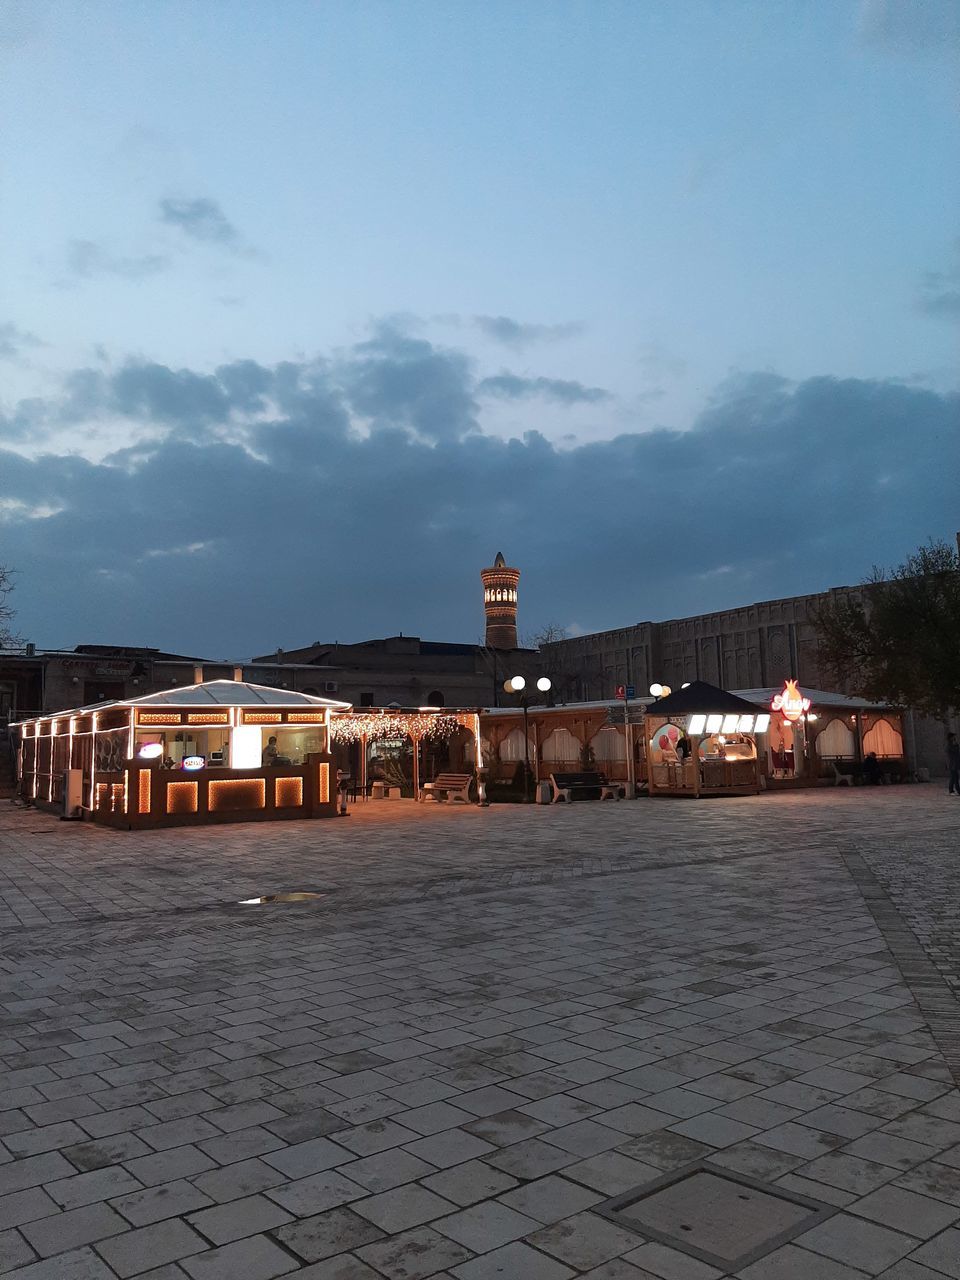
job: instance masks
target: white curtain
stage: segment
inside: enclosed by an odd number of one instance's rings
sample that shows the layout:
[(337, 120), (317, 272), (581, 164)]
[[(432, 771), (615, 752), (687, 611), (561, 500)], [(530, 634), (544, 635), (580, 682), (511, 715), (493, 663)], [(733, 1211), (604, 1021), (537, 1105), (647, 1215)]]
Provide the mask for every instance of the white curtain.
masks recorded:
[(902, 736), (887, 720), (880, 720), (864, 735), (864, 753), (875, 752), (879, 758), (889, 757), (898, 758), (903, 756)]
[(597, 762), (624, 762), (626, 758), (626, 747), (625, 736), (617, 728), (607, 727), (600, 730), (593, 738), (591, 744), (594, 753), (594, 757)]
[(566, 728), (556, 728), (543, 743), (542, 758), (545, 762), (555, 763), (560, 762), (565, 763), (578, 762), (580, 758), (581, 745), (577, 738)]
[(839, 759), (852, 760), (856, 758), (856, 741), (854, 733), (843, 720), (833, 719), (818, 735), (816, 741), (817, 754), (821, 760)]
[[(476, 764), (476, 741), (472, 733), (470, 737), (464, 744), (464, 758), (466, 762)], [(488, 758), (491, 744), (488, 739), (481, 737), (480, 741), (481, 745), (481, 751), (484, 758)], [(522, 734), (521, 736), (521, 750), (522, 748)]]
[[(508, 763), (521, 762), (525, 760), (524, 747), (524, 736), (521, 729), (517, 728), (509, 733), (500, 744), (499, 753), (500, 762)], [(532, 740), (529, 744), (529, 757), (532, 763), (534, 757), (534, 751)]]

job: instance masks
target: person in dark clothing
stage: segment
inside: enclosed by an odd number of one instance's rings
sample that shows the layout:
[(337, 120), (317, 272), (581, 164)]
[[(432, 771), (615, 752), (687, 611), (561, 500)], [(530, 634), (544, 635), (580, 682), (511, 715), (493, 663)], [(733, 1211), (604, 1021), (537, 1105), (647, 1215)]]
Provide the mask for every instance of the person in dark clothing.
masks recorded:
[(865, 782), (869, 785), (880, 785), (882, 780), (880, 766), (878, 758), (875, 752), (870, 752), (864, 760), (863, 767), (863, 771)]
[(949, 732), (947, 736), (947, 759), (949, 780), (948, 785), (948, 793), (960, 795), (960, 744), (955, 733)]

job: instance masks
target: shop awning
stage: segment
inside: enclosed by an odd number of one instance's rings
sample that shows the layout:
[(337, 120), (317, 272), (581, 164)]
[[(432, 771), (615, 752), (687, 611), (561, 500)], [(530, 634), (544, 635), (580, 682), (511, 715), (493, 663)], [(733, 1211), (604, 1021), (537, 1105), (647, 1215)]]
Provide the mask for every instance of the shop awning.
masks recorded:
[(352, 704), (287, 689), (279, 689), (243, 681), (225, 680), (212, 680), (184, 687), (180, 687), (123, 701), (122, 705), (137, 707), (198, 707), (214, 705), (250, 707), (265, 706), (291, 708), (301, 707), (328, 708), (333, 711), (348, 710)]
[(756, 714), (756, 705), (734, 694), (703, 681), (694, 681), (660, 699), (648, 708), (648, 714), (669, 716), (676, 715), (723, 713)]

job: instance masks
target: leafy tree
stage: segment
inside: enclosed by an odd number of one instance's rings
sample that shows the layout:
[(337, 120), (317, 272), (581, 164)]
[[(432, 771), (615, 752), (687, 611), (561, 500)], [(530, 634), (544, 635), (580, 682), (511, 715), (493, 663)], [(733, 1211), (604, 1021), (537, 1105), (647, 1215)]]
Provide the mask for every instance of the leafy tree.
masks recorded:
[(19, 637), (13, 633), (11, 626), (16, 611), (7, 602), (7, 598), (14, 588), (14, 570), (0, 564), (0, 647), (10, 647), (19, 643)]
[(833, 599), (820, 606), (811, 617), (819, 632), (820, 662), (842, 685), (853, 686), (869, 697), (895, 705), (912, 707), (942, 720), (960, 708), (960, 555), (946, 542), (932, 540), (890, 571), (875, 568), (860, 590)]

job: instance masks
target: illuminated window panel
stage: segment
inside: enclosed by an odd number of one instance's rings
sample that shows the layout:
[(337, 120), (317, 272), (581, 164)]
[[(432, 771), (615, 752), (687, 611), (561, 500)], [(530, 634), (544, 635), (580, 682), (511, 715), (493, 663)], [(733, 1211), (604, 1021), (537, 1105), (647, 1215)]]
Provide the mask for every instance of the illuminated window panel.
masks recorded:
[(302, 777), (275, 778), (275, 808), (301, 807), (303, 803), (303, 781)]
[(172, 726), (181, 724), (181, 717), (179, 713), (161, 713), (138, 711), (137, 723), (140, 725), (165, 725)]
[(720, 714), (712, 714), (707, 717), (706, 726), (706, 730), (708, 734), (715, 734), (720, 732), (723, 718)]
[(125, 784), (121, 783), (115, 783), (110, 785), (110, 806), (111, 812), (125, 812)]
[(214, 780), (208, 784), (208, 805), (210, 812), (245, 810), (265, 808), (266, 800), (265, 796), (266, 782), (264, 778), (246, 779)]
[(215, 712), (212, 713), (191, 713), (187, 715), (187, 723), (193, 725), (225, 725), (229, 724), (229, 714), (226, 712), (219, 713)]
[(198, 813), (198, 782), (192, 781), (190, 782), (171, 782), (167, 784), (166, 795), (166, 813), (171, 814)]
[(760, 734), (768, 732), (770, 720), (769, 714), (760, 714), (756, 716), (755, 725), (755, 733)]
[(266, 712), (246, 711), (243, 714), (244, 724), (279, 724), (281, 721), (281, 713)]
[(110, 788), (109, 784), (103, 783), (97, 783), (95, 789), (95, 807), (98, 811), (107, 807)]
[(754, 730), (754, 716), (751, 714), (745, 714), (740, 716), (738, 726), (738, 731), (742, 733), (751, 734)]
[(706, 722), (706, 718), (704, 714), (693, 714), (690, 719), (688, 728), (689, 734), (698, 736), (703, 734)]
[(740, 716), (736, 713), (731, 713), (724, 716), (722, 730), (724, 734), (733, 733), (737, 731)]
[(318, 767), (318, 795), (319, 803), (329, 803), (330, 795), (330, 768), (328, 763), (321, 763)]
[(307, 713), (290, 713), (287, 717), (287, 722), (293, 724), (312, 724), (323, 723), (325, 719), (325, 712), (309, 712)]
[(151, 771), (148, 769), (140, 769), (138, 776), (138, 812), (141, 814), (149, 814), (151, 807), (151, 798), (152, 784)]

